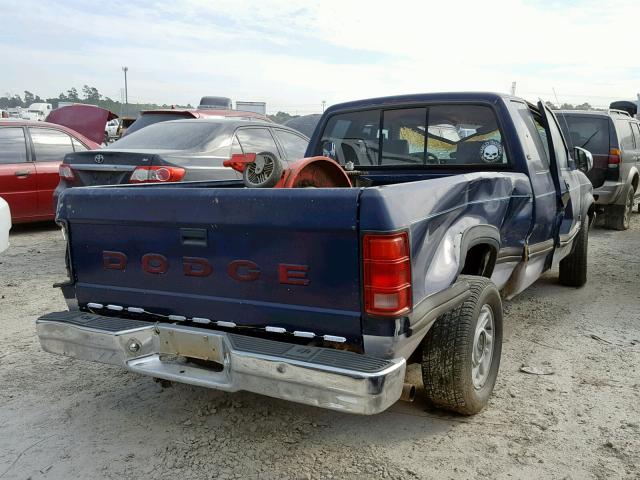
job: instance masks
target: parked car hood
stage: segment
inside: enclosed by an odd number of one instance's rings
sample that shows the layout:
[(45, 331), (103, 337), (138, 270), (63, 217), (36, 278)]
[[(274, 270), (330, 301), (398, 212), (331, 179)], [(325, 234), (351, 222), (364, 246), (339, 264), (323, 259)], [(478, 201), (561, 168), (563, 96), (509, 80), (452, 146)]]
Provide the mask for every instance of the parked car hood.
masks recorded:
[(87, 138), (98, 144), (102, 143), (104, 139), (105, 126), (107, 122), (118, 117), (115, 113), (97, 106), (82, 104), (75, 104), (53, 110), (47, 117), (45, 121), (67, 127), (81, 134)]

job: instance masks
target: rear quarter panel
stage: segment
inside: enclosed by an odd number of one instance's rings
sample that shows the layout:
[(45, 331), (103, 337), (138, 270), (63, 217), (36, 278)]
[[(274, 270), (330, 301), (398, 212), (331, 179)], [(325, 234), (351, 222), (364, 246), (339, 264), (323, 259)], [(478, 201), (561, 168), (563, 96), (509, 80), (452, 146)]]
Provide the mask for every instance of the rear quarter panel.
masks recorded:
[(412, 258), (413, 301), (415, 305), (427, 297), (445, 289), (454, 283), (460, 271), (465, 252), (461, 251), (463, 233), (470, 228), (479, 225), (488, 225), (496, 228), (500, 235), (500, 249), (522, 249), (531, 224), (532, 212), (531, 189), (528, 177), (524, 174), (490, 172), (455, 175), (450, 177), (369, 189), (365, 189), (361, 197), (361, 231), (395, 231), (409, 228)]

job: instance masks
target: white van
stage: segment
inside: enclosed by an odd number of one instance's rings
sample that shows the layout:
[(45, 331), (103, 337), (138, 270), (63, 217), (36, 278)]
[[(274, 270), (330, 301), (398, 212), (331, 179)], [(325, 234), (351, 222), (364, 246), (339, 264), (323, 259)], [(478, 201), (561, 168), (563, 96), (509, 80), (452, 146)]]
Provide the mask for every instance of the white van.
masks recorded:
[(52, 110), (52, 105), (49, 103), (32, 103), (28, 108), (26, 114), (27, 115), (22, 117), (29, 120), (40, 121), (44, 121), (47, 116)]

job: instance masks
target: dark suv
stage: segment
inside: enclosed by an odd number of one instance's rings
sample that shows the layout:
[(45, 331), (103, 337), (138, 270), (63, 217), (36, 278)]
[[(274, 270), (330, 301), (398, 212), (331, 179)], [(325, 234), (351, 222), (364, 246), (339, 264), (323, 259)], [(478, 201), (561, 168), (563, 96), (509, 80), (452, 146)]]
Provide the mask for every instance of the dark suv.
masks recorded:
[(638, 192), (638, 185), (640, 177), (640, 122), (622, 110), (596, 111), (564, 110), (555, 112), (564, 135), (570, 147), (583, 147), (593, 154), (593, 169), (587, 174), (594, 187), (594, 197), (604, 216), (604, 225), (608, 228), (619, 230), (628, 230), (635, 197)]

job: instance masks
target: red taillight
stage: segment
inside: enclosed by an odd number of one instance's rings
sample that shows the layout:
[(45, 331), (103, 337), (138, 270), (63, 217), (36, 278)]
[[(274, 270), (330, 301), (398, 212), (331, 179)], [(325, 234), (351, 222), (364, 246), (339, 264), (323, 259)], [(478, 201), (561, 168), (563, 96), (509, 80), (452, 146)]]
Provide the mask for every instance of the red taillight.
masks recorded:
[(412, 306), (410, 249), (407, 231), (395, 234), (365, 234), (363, 238), (363, 271), (365, 312), (372, 315), (394, 317), (402, 315), (410, 311)]
[(72, 169), (70, 165), (66, 164), (61, 164), (59, 167), (59, 176), (64, 179), (70, 181), (74, 179), (75, 177)]
[(227, 160), (223, 162), (223, 166), (231, 168), (241, 173), (244, 172), (246, 165), (255, 161), (256, 155), (255, 153), (248, 153), (246, 154), (233, 154), (231, 159)]
[(621, 152), (619, 149), (613, 148), (611, 148), (609, 153), (608, 160), (608, 165), (614, 167), (619, 165), (620, 163), (620, 156)]
[(150, 167), (147, 166), (143, 167), (137, 167), (133, 172), (129, 181), (131, 183), (167, 182), (176, 182), (182, 180), (185, 174), (185, 169), (177, 167), (159, 166), (152, 166)]

